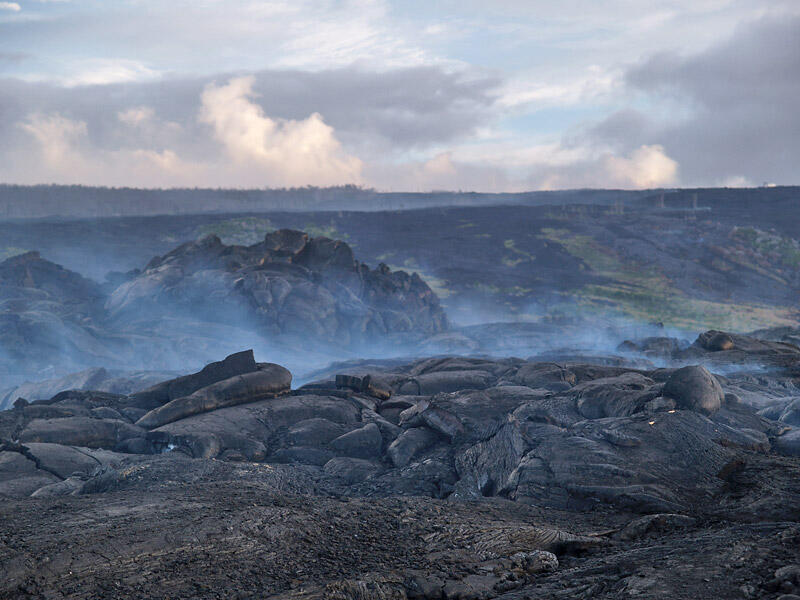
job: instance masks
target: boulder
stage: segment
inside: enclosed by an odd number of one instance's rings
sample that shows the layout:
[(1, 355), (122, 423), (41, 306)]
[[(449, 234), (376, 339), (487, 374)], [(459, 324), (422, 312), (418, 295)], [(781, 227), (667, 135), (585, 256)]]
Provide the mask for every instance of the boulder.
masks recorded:
[(718, 381), (708, 370), (701, 366), (695, 365), (681, 368), (675, 371), (667, 380), (663, 389), (663, 395), (675, 400), (677, 407), (703, 413), (709, 415), (719, 410), (724, 400), (724, 393)]
[(725, 351), (734, 349), (735, 345), (734, 338), (729, 334), (724, 332), (713, 330), (711, 330), (697, 336), (696, 344), (711, 352)]
[(342, 374), (338, 374), (335, 378), (335, 384), (337, 388), (343, 388), (348, 389), (368, 395), (379, 400), (387, 400), (391, 397), (392, 391), (390, 385), (383, 381), (368, 374), (362, 377)]
[(651, 391), (656, 382), (638, 373), (630, 372), (614, 377), (598, 379), (579, 384), (570, 390), (570, 395), (576, 399), (576, 407), (582, 416), (588, 419), (598, 419), (608, 417), (627, 416), (642, 409), (645, 403), (655, 398), (659, 395), (658, 391)]
[(793, 429), (775, 438), (773, 441), (773, 448), (779, 453), (788, 456), (800, 457), (800, 429)]
[(324, 446), (336, 438), (348, 432), (351, 428), (345, 425), (322, 418), (313, 418), (298, 422), (290, 427), (287, 434), (287, 442), (292, 445), (297, 446), (308, 446), (315, 447)]
[(197, 414), (235, 405), (271, 398), (286, 394), (290, 391), (291, 377), (289, 371), (278, 365), (269, 363), (260, 365), (257, 371), (229, 378), (201, 389), (188, 396), (175, 399), (149, 412), (137, 421), (138, 426), (150, 429)]
[(574, 373), (565, 367), (554, 363), (539, 363), (537, 362), (524, 365), (518, 369), (513, 379), (517, 384), (533, 388), (541, 388), (556, 391), (562, 391), (571, 387), (577, 383), (577, 379)]
[(379, 429), (377, 425), (372, 422), (362, 427), (344, 434), (336, 438), (330, 442), (330, 447), (339, 454), (355, 458), (372, 459), (380, 459), (381, 451), (383, 440)]
[(407, 429), (396, 438), (389, 446), (387, 450), (387, 454), (393, 465), (398, 468), (406, 466), (411, 460), (422, 452), (436, 443), (440, 438), (437, 433), (427, 427), (417, 427)]

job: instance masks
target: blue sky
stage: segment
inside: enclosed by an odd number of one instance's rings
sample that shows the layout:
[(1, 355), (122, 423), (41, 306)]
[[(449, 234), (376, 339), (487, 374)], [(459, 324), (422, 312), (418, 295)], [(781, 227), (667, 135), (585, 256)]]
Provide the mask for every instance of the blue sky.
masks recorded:
[(796, 183), (800, 126), (794, 105), (800, 85), (800, 4), (794, 0), (585, 0), (406, 1), (370, 0), (291, 1), (18, 0), (0, 3), (0, 180), (23, 183), (51, 182), (151, 186), (215, 185), (237, 187), (354, 183), (394, 190), (471, 189), (491, 191), (588, 187), (640, 187)]

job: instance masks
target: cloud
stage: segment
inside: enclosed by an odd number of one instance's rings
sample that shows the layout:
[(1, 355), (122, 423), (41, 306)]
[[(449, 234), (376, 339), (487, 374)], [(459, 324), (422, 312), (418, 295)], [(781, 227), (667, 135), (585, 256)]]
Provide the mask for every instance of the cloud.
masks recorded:
[(540, 77), (531, 76), (527, 77), (518, 77), (508, 82), (502, 89), (499, 104), (508, 108), (530, 105), (538, 107), (561, 106), (592, 102), (607, 97), (620, 87), (620, 73), (607, 70), (593, 64), (577, 76), (572, 76), (566, 79), (562, 77), (556, 82), (543, 81)]
[(80, 61), (72, 67), (73, 73), (60, 78), (62, 83), (69, 87), (80, 86), (103, 85), (118, 83), (141, 81), (157, 77), (157, 72), (138, 61), (122, 59), (91, 59), (93, 60)]
[(333, 128), (326, 124), (319, 113), (314, 113), (302, 120), (276, 120), (266, 116), (262, 108), (252, 101), (254, 76), (231, 79), (227, 85), (219, 86), (210, 83), (203, 92), (200, 121), (213, 127), (215, 139), (223, 145), (234, 164), (249, 173), (255, 171), (262, 173), (262, 185), (283, 186), (296, 186), (311, 185), (326, 186), (360, 182), (362, 165), (359, 159), (346, 153), (335, 136)]
[(675, 183), (677, 179), (678, 163), (665, 154), (663, 147), (656, 145), (649, 146), (643, 145), (633, 151), (629, 157), (607, 156), (602, 159), (602, 165), (608, 176), (608, 182), (607, 187), (657, 188)]
[[(306, 179), (295, 169), (265, 169), (265, 151), (243, 146), (244, 141), (217, 129), (224, 118), (236, 119), (236, 114), (225, 116), (224, 103), (213, 103), (211, 92), (203, 105), (204, 94), (214, 79), (222, 83), (240, 77), (222, 73), (215, 78), (170, 78), (67, 87), (44, 82), (0, 77), (0, 181), (28, 183), (47, 182), (75, 182), (79, 175), (70, 170), (41, 169), (42, 149), (29, 131), (19, 126), (33, 115), (57, 115), (85, 124), (86, 134), (73, 145), (98, 169), (83, 171), (83, 183), (114, 185), (204, 185), (232, 187), (338, 182), (348, 179), (370, 184), (372, 180), (360, 178), (355, 156), (392, 164), (425, 160), (445, 150), (447, 145), (466, 140), (491, 120), (498, 78), (474, 71), (446, 71), (437, 67), (417, 67), (379, 72), (353, 68), (318, 71), (261, 71), (251, 74), (251, 94), (238, 87), (230, 100), (236, 101), (261, 136), (270, 122), (274, 128), (269, 143), (278, 141), (286, 156), (301, 156), (301, 149), (288, 153), (287, 144), (301, 135), (317, 140), (318, 146), (296, 164), (308, 165), (309, 156), (320, 158), (322, 166), (314, 167)], [(158, 154), (137, 154), (142, 180), (135, 179), (132, 171), (107, 164), (113, 156), (130, 158), (139, 150)], [(399, 175), (391, 180), (392, 187), (414, 185)], [(185, 168), (182, 174), (174, 159), (164, 159), (166, 150), (181, 159)], [(168, 171), (159, 165), (173, 164)], [(208, 121), (197, 119), (203, 113)]]
[(644, 189), (674, 186), (678, 182), (679, 164), (666, 154), (663, 148), (657, 145), (643, 145), (626, 154), (616, 153), (610, 150), (585, 146), (568, 148), (560, 147), (556, 149), (566, 157), (558, 163), (550, 163), (544, 162), (532, 164), (527, 177), (527, 189), (566, 189), (589, 188), (632, 189)]
[[(81, 90), (64, 90), (68, 97), (82, 100), (65, 102), (70, 111), (39, 111), (25, 115), (15, 128), (26, 135), (9, 146), (15, 150), (3, 162), (8, 180), (27, 183), (52, 182), (158, 187), (190, 186), (269, 187), (363, 183), (383, 189), (422, 191), (441, 189), (500, 191), (586, 187), (656, 187), (675, 183), (679, 166), (659, 145), (643, 145), (624, 155), (599, 147), (557, 144), (519, 146), (489, 137), (486, 143), (441, 144), (424, 158), (362, 155), (371, 158), (367, 163), (340, 142), (337, 131), (317, 112), (295, 119), (268, 115), (254, 90), (256, 76), (230, 78), (225, 84), (207, 83), (197, 94), (197, 108), (181, 123), (170, 120), (163, 107), (175, 94), (171, 93), (156, 107), (139, 103), (118, 109), (97, 97), (119, 97), (113, 86), (95, 86)], [(123, 98), (157, 100), (149, 90), (142, 94), (123, 94)], [(24, 89), (33, 97), (32, 90), (50, 90), (39, 84)], [(105, 113), (94, 112), (93, 105), (103, 106)], [(179, 107), (191, 103), (171, 101)], [(140, 83), (132, 89), (141, 91)]]
[(458, 160), (453, 151), (443, 151), (426, 160), (413, 160), (389, 163), (378, 161), (369, 162), (365, 166), (365, 177), (369, 184), (380, 190), (391, 190), (417, 192), (425, 192), (435, 190), (460, 190), (496, 192), (511, 190), (514, 184), (509, 180), (507, 171), (504, 167), (486, 163)]
[(0, 51), (0, 63), (4, 62), (9, 63), (20, 63), (31, 57), (28, 54), (20, 52), (4, 52)]
[(4, 2), (0, 2), (0, 11), (4, 10), (7, 11), (18, 12), (21, 10), (21, 6), (15, 2), (8, 2), (2, 1)]
[(741, 25), (728, 40), (695, 54), (658, 53), (629, 69), (625, 77), (631, 97), (640, 98), (639, 105), (647, 108), (630, 107), (617, 111), (592, 128), (586, 135), (595, 143), (607, 144), (623, 152), (642, 145), (661, 144), (668, 155), (681, 164), (681, 183), (688, 185), (703, 185), (728, 181), (775, 181), (785, 183), (796, 183), (798, 158), (800, 154), (800, 113), (796, 108), (800, 91), (800, 16), (785, 15), (780, 18), (765, 18)]
[[(563, 77), (538, 77), (527, 67), (512, 78), (474, 67), (415, 66), (399, 68), (354, 66), (314, 69), (270, 69), (188, 77), (170, 75), (140, 62), (73, 63), (72, 86), (7, 78), (0, 81), (0, 181), (77, 181), (122, 185), (275, 186), (359, 182), (385, 189), (472, 189), (489, 191), (589, 187), (644, 187), (794, 182), (800, 147), (800, 121), (795, 105), (800, 93), (800, 17), (786, 12), (780, 19), (769, 16), (742, 24), (728, 39), (694, 51), (656, 53), (627, 66), (596, 66), (565, 72)], [(268, 13), (295, 14), (295, 5), (251, 3), (257, 22)], [(648, 22), (654, 28), (682, 13), (672, 1)], [(374, 21), (382, 3), (365, 3)], [(714, 0), (703, 0), (704, 11), (713, 13)]]
[(20, 126), (38, 142), (44, 159), (48, 166), (60, 169), (74, 168), (80, 161), (77, 147), (82, 143), (87, 134), (87, 127), (85, 122), (72, 120), (59, 114), (52, 114), (48, 115), (35, 113), (27, 118)]
[(140, 106), (120, 111), (116, 114), (120, 122), (130, 126), (138, 126), (152, 121), (155, 115), (155, 111), (152, 107)]
[[(300, 120), (271, 118), (254, 102), (253, 77), (232, 78), (226, 85), (208, 84), (201, 95), (199, 109), (193, 117), (199, 124), (197, 134), (205, 134), (208, 150), (200, 156), (192, 155), (182, 129), (177, 123), (162, 120), (151, 106), (139, 105), (115, 112), (111, 133), (103, 132), (102, 123), (89, 124), (84, 120), (57, 112), (36, 112), (28, 114), (14, 128), (23, 134), (0, 165), (7, 168), (8, 179), (28, 183), (41, 182), (86, 183), (105, 185), (270, 187), (315, 185), (324, 186), (361, 182), (362, 162), (343, 149), (332, 128), (316, 112)], [(128, 144), (119, 144), (124, 137)]]

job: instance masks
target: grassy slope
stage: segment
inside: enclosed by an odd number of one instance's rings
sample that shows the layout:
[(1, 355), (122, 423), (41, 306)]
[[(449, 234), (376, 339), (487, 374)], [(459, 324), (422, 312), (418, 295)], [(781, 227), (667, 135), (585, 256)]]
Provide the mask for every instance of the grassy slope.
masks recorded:
[[(564, 229), (544, 228), (539, 234), (544, 238), (561, 244), (569, 253), (585, 262), (592, 271), (609, 279), (609, 283), (586, 285), (574, 292), (574, 297), (580, 309), (593, 311), (616, 312), (621, 315), (641, 320), (658, 321), (670, 326), (692, 329), (718, 328), (733, 331), (750, 331), (757, 328), (796, 324), (795, 312), (789, 307), (779, 307), (704, 301), (691, 298), (671, 285), (670, 281), (660, 272), (622, 259), (611, 249), (603, 246), (589, 236), (579, 235)], [(565, 306), (562, 310), (571, 310)]]

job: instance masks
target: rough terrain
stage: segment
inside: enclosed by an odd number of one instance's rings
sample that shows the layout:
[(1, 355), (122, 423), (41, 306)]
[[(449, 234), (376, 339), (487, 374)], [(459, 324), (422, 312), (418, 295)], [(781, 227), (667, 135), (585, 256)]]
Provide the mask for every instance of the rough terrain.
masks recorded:
[(800, 420), (800, 347), (772, 339), (792, 332), (765, 332), (762, 339), (710, 330), (686, 347), (668, 338), (625, 341), (624, 352), (668, 356), (673, 365), (661, 368), (598, 364), (590, 359), (543, 362), (539, 360), (441, 357), (400, 364), (341, 366), (312, 383), (292, 388), (290, 373), (277, 365), (256, 362), (251, 352), (240, 352), (199, 371), (129, 395), (74, 391), (0, 412), (0, 493), (4, 494), (0, 554), (2, 597), (227, 598), (775, 598), (800, 591)]

